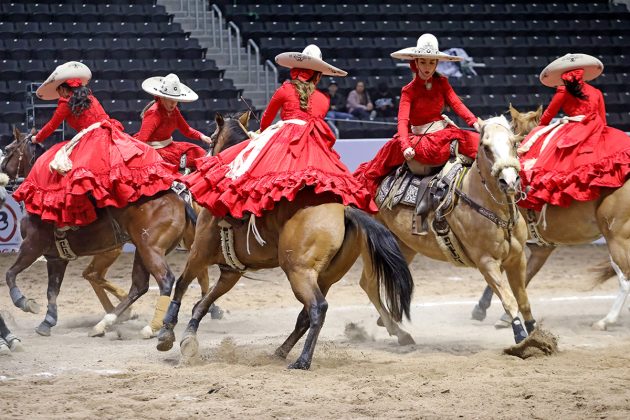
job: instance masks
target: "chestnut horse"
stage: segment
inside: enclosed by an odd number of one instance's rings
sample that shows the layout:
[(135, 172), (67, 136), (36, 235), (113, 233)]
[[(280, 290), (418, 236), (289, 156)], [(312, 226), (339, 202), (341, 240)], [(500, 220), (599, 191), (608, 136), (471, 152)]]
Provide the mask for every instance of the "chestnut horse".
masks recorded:
[[(630, 248), (630, 232), (628, 225), (630, 218), (630, 182), (616, 189), (603, 189), (600, 198), (590, 201), (573, 201), (568, 207), (546, 206), (543, 219), (538, 211), (534, 218), (539, 222), (544, 219), (546, 223), (536, 223), (536, 231), (545, 244), (535, 241), (526, 243), (531, 252), (527, 262), (526, 285), (537, 273), (558, 245), (588, 244), (603, 236), (609, 249), (611, 265), (607, 265), (603, 277), (617, 274), (620, 287), (617, 298), (607, 316), (593, 324), (593, 328), (604, 330), (611, 324), (615, 323), (630, 291), (630, 283), (627, 278), (630, 274), (630, 260), (627, 253)], [(536, 111), (520, 113), (510, 104), (513, 130), (522, 138), (538, 125), (542, 112), (542, 106)], [(483, 320), (492, 298), (492, 292), (487, 287), (472, 313), (474, 319)], [(498, 328), (504, 327), (504, 320), (500, 320), (494, 325)], [(520, 209), (523, 216), (527, 214), (527, 209)]]
[[(104, 334), (106, 328), (121, 316), (130, 305), (148, 290), (149, 274), (154, 276), (160, 288), (160, 296), (154, 317), (160, 321), (167, 306), (174, 278), (165, 259), (165, 254), (176, 247), (183, 238), (191, 244), (194, 233), (195, 213), (172, 191), (166, 191), (151, 197), (146, 197), (122, 209), (110, 208), (98, 209), (99, 219), (91, 225), (66, 232), (71, 249), (78, 256), (95, 256), (83, 276), (89, 280), (106, 311), (111, 313), (95, 326), (90, 335), (96, 336)], [(41, 335), (50, 335), (51, 329), (57, 322), (57, 312), (56, 299), (60, 289), (68, 260), (61, 257), (56, 245), (53, 225), (41, 221), (37, 216), (26, 214), (20, 225), (23, 240), (16, 261), (5, 274), (13, 303), (24, 311), (37, 313), (39, 307), (34, 300), (25, 298), (15, 284), (16, 276), (43, 255), (47, 259), (48, 279), (48, 309), (45, 319), (35, 330)], [(11, 178), (10, 187), (26, 176), (38, 156), (43, 152), (43, 148), (30, 142), (30, 135), (24, 135), (14, 128), (15, 141), (7, 147), (0, 168)], [(104, 279), (105, 272), (118, 256), (125, 240), (130, 240), (136, 247), (130, 293), (126, 293)], [(122, 301), (115, 308), (111, 304), (104, 290), (114, 293)], [(202, 288), (208, 289), (208, 275), (200, 272), (199, 277)], [(181, 223), (172, 223), (177, 219)]]
[[(222, 270), (215, 286), (196, 304), (180, 345), (183, 356), (193, 356), (198, 352), (197, 329), (210, 304), (231, 289), (241, 277), (244, 269), (230, 268), (229, 263), (238, 268), (237, 260), (248, 270), (281, 267), (286, 274), (296, 298), (304, 305), (298, 316), (294, 330), (274, 354), (285, 359), (300, 338), (308, 331), (303, 351), (295, 362), (288, 366), (293, 369), (309, 369), (319, 334), (323, 325), (328, 305), (326, 295), (331, 287), (348, 271), (360, 254), (376, 274), (376, 288), (384, 299), (385, 312), (395, 320), (400, 322), (405, 314), (408, 319), (413, 285), (411, 275), (394, 237), (388, 230), (363, 211), (339, 204), (336, 197), (314, 193), (312, 187), (302, 189), (293, 202), (283, 200), (276, 204), (275, 208), (255, 220), (255, 236), (266, 241), (248, 240), (250, 225), (239, 220), (215, 218), (206, 208), (202, 210), (198, 220), (195, 239), (183, 273), (177, 281), (173, 298), (158, 337), (158, 350), (165, 351), (171, 348), (175, 340), (174, 330), (182, 296), (199, 269), (210, 264), (218, 264)], [(236, 118), (226, 118), (216, 115), (217, 128), (214, 154), (247, 138), (246, 131)], [(222, 252), (221, 229), (228, 229), (227, 225), (231, 226), (235, 253)]]
[[(489, 287), (498, 294), (504, 308), (510, 317), (516, 343), (525, 339), (527, 335), (518, 316), (519, 309), (524, 316), (527, 333), (531, 333), (536, 327), (525, 288), (525, 272), (526, 258), (524, 249), (527, 233), (525, 222), (516, 209), (515, 196), (520, 190), (519, 163), (516, 157), (516, 140), (505, 117), (495, 117), (485, 121), (479, 120), (481, 128), (479, 150), (475, 161), (470, 169), (464, 176), (460, 186), (455, 186), (454, 197), (458, 197), (452, 210), (445, 217), (456, 239), (461, 245), (461, 257), (466, 257), (468, 266), (477, 268), (483, 275)], [(435, 232), (431, 230), (428, 234), (421, 236), (413, 234), (411, 227), (415, 212), (413, 208), (399, 204), (390, 209), (383, 205), (377, 216), (396, 236), (408, 263), (419, 253), (431, 258), (444, 261), (450, 260), (441, 249)], [(379, 325), (386, 327), (389, 333), (398, 337), (400, 345), (413, 343), (411, 336), (405, 331), (380, 308), (377, 290), (373, 289), (374, 275), (370, 267), (365, 266), (361, 279), (361, 284), (380, 314)], [(503, 271), (507, 274), (508, 286), (503, 279)]]

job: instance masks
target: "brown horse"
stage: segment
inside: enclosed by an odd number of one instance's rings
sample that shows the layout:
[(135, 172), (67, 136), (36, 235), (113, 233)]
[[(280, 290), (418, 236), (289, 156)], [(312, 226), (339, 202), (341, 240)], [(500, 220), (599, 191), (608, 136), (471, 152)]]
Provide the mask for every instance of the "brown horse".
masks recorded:
[[(543, 240), (530, 242), (527, 245), (531, 252), (527, 262), (526, 283), (527, 285), (545, 263), (553, 251), (560, 245), (588, 244), (603, 236), (608, 247), (613, 271), (608, 274), (617, 274), (620, 286), (618, 296), (608, 315), (593, 324), (594, 328), (604, 330), (611, 324), (616, 322), (630, 289), (628, 278), (630, 274), (630, 261), (627, 251), (630, 247), (630, 232), (628, 225), (630, 218), (630, 182), (616, 189), (603, 189), (600, 198), (586, 202), (574, 201), (569, 207), (547, 206), (543, 218), (539, 212), (534, 213), (536, 222), (530, 228), (530, 233), (535, 227), (535, 233)], [(523, 137), (538, 125), (542, 112), (542, 106), (535, 112), (520, 113), (510, 105), (510, 112), (515, 133)], [(483, 320), (492, 298), (492, 291), (487, 289), (472, 312), (473, 319)], [(495, 326), (503, 327), (505, 322), (499, 321)], [(526, 209), (520, 209), (526, 218)]]
[[(525, 289), (525, 268), (526, 260), (524, 249), (527, 233), (525, 222), (519, 217), (515, 205), (515, 194), (519, 193), (520, 181), (518, 176), (519, 164), (516, 158), (516, 140), (505, 117), (497, 117), (484, 121), (478, 120), (481, 126), (480, 143), (476, 160), (464, 177), (460, 187), (455, 187), (455, 196), (459, 198), (446, 218), (461, 251), (456, 254), (468, 260), (465, 265), (478, 268), (488, 284), (499, 296), (506, 312), (510, 314), (515, 340), (518, 343), (527, 337), (518, 315), (519, 310), (524, 315), (527, 333), (531, 333), (536, 327)], [(396, 236), (408, 263), (419, 253), (437, 260), (450, 261), (441, 247), (434, 229), (424, 236), (414, 235), (411, 228), (414, 212), (414, 208), (398, 204), (390, 209), (384, 205), (377, 216)], [(382, 310), (378, 301), (378, 291), (374, 288), (373, 271), (366, 265), (360, 283), (381, 315), (379, 325), (386, 327), (390, 335), (396, 335), (401, 344), (413, 343), (412, 337)], [(504, 270), (510, 287), (502, 279)]]
[[(146, 197), (122, 209), (109, 208), (99, 209), (99, 219), (91, 225), (66, 232), (66, 238), (71, 249), (77, 256), (96, 256), (83, 274), (91, 283), (109, 314), (93, 329), (91, 335), (102, 335), (107, 327), (117, 320), (130, 305), (148, 290), (149, 274), (154, 276), (160, 288), (160, 296), (154, 318), (161, 319), (168, 304), (174, 278), (165, 259), (166, 253), (175, 248), (188, 232), (189, 239), (194, 233), (194, 213), (173, 191), (165, 191), (153, 197)], [(35, 330), (42, 335), (50, 335), (51, 327), (57, 324), (57, 312), (56, 301), (68, 261), (62, 257), (57, 247), (53, 225), (41, 221), (38, 217), (28, 214), (22, 220), (20, 226), (23, 239), (16, 261), (6, 274), (6, 279), (14, 304), (25, 311), (36, 313), (39, 306), (32, 300), (24, 297), (15, 283), (16, 276), (41, 256), (46, 256), (48, 272), (48, 309), (45, 319)], [(15, 141), (9, 146), (0, 167), (16, 181), (26, 175), (40, 152), (30, 141), (30, 135), (26, 136), (14, 129)], [(129, 239), (136, 247), (130, 292), (126, 294), (103, 279), (105, 272), (118, 255), (123, 244)], [(115, 309), (103, 291), (104, 287), (122, 299)], [(202, 286), (208, 288), (207, 272), (205, 283), (201, 282)], [(172, 223), (177, 219), (182, 223)]]
[[(177, 281), (175, 293), (158, 337), (158, 350), (164, 351), (171, 348), (175, 340), (174, 330), (182, 296), (199, 269), (210, 264), (218, 264), (221, 269), (220, 277), (210, 292), (196, 304), (181, 343), (181, 352), (186, 356), (195, 355), (198, 349), (196, 334), (199, 324), (211, 303), (231, 289), (243, 275), (244, 266), (248, 270), (281, 267), (286, 274), (296, 297), (304, 306), (297, 319), (294, 331), (276, 351), (276, 355), (284, 359), (302, 336), (309, 331), (300, 357), (289, 368), (306, 369), (310, 367), (318, 335), (323, 325), (328, 305), (325, 298), (331, 286), (342, 278), (360, 254), (376, 273), (376, 287), (384, 298), (387, 315), (400, 322), (404, 313), (408, 318), (413, 285), (411, 275), (399, 248), (390, 232), (363, 211), (338, 204), (335, 197), (314, 194), (312, 188), (304, 188), (292, 202), (284, 201), (277, 203), (275, 208), (258, 219), (250, 219), (250, 224), (231, 219), (218, 219), (205, 209), (200, 213), (194, 242), (183, 273)], [(226, 118), (216, 115), (217, 129), (214, 153), (246, 139), (247, 134), (236, 118)], [(227, 252), (223, 253), (221, 237), (230, 237), (233, 233), (234, 252), (224, 243)], [(259, 240), (248, 240), (250, 229), (254, 231)], [(362, 251), (361, 243), (368, 243)], [(257, 227), (251, 229), (252, 220)]]

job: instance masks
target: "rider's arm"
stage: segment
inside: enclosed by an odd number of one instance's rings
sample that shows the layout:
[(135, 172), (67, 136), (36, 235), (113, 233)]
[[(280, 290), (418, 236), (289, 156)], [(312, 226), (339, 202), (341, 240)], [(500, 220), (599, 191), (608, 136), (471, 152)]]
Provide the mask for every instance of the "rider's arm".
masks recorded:
[(135, 138), (143, 142), (156, 141), (166, 140), (153, 138), (153, 134), (160, 124), (160, 117), (157, 112), (151, 110), (145, 112), (139, 132), (134, 135)]
[(286, 87), (293, 88), (290, 84), (284, 84), (276, 90), (263, 114), (261, 119), (260, 130), (263, 131), (271, 125), (276, 115), (281, 108), (282, 104), (285, 100), (285, 93)]
[(71, 114), (71, 110), (68, 104), (67, 100), (60, 100), (53, 116), (45, 126), (38, 132), (34, 138), (34, 143), (41, 143), (52, 134), (67, 117)]
[(402, 152), (403, 151), (411, 146), (409, 139), (409, 121), (410, 117), (411, 101), (412, 89), (406, 86), (402, 89), (400, 102), (399, 104), (397, 132), (400, 140)]
[(445, 101), (455, 113), (459, 116), (471, 127), (477, 122), (477, 118), (464, 104), (454, 91), (451, 86), (444, 77), (442, 82), (443, 86), (444, 97)]
[(202, 133), (191, 127), (188, 124), (180, 112), (178, 108), (175, 108), (175, 116), (178, 128), (181, 133), (188, 138), (196, 140), (201, 140)]
[(565, 100), (566, 94), (566, 88), (563, 86), (557, 88), (557, 90), (546, 110), (544, 112), (541, 118), (539, 125), (548, 125), (551, 121), (557, 114), (561, 108)]

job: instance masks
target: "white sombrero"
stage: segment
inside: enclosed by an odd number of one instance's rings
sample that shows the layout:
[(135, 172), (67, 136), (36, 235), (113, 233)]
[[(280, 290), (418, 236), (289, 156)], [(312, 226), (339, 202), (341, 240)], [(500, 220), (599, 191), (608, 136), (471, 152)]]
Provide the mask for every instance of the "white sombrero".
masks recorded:
[(92, 76), (90, 69), (83, 63), (74, 61), (70, 61), (56, 67), (56, 68), (41, 86), (37, 89), (36, 93), (37, 97), (43, 100), (52, 100), (57, 99), (60, 97), (56, 90), (61, 84), (70, 79), (80, 79), (83, 86), (87, 85)]
[(347, 72), (329, 64), (323, 60), (320, 48), (313, 44), (306, 47), (302, 52), (287, 52), (279, 54), (275, 58), (276, 63), (281, 66), (289, 68), (299, 68), (308, 69), (320, 72), (324, 75), (331, 76), (346, 76)]
[(548, 65), (540, 74), (540, 81), (545, 85), (551, 87), (555, 87), (563, 85), (562, 74), (568, 71), (579, 69), (584, 69), (583, 79), (586, 81), (593, 80), (602, 74), (604, 66), (602, 62), (598, 59), (590, 55), (578, 53), (572, 54), (570, 53), (558, 58)]
[(437, 38), (434, 35), (426, 33), (419, 37), (416, 46), (402, 49), (390, 54), (394, 58), (406, 60), (412, 60), (420, 58), (436, 59), (440, 61), (462, 61), (463, 58), (447, 54), (439, 51)]
[(142, 85), (142, 89), (149, 94), (181, 102), (192, 102), (198, 99), (198, 95), (193, 90), (181, 83), (177, 75), (171, 73), (164, 77), (158, 76), (149, 78), (143, 81)]

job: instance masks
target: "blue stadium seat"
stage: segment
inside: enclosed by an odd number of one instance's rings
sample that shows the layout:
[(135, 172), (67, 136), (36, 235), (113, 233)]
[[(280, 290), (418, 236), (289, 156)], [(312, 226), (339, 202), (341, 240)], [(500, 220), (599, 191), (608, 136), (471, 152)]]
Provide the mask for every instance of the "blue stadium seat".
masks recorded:
[(112, 80), (110, 83), (112, 90), (115, 94), (117, 99), (135, 99), (139, 96), (141, 91), (140, 80), (120, 79), (116, 80)]

